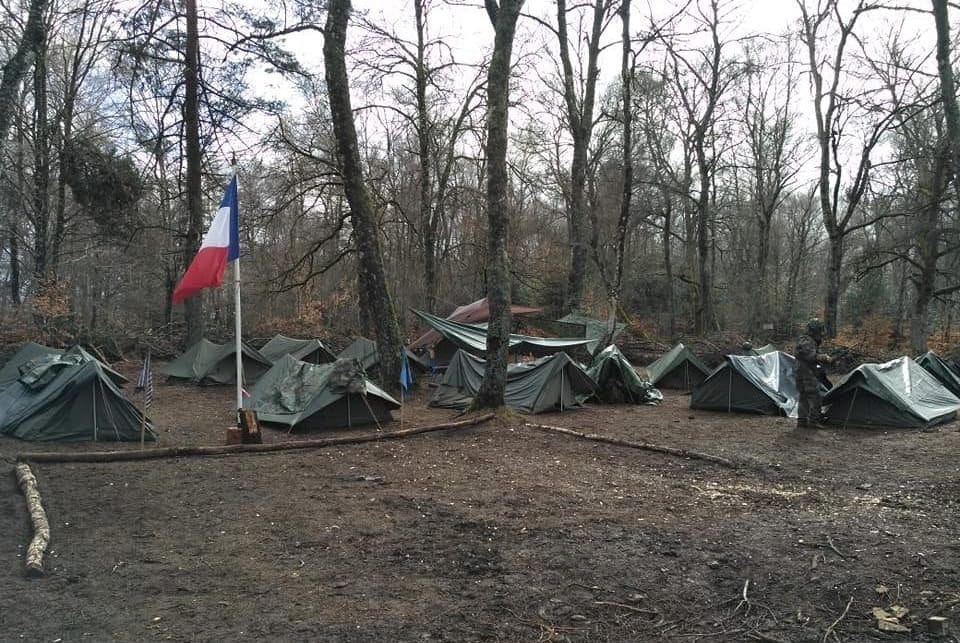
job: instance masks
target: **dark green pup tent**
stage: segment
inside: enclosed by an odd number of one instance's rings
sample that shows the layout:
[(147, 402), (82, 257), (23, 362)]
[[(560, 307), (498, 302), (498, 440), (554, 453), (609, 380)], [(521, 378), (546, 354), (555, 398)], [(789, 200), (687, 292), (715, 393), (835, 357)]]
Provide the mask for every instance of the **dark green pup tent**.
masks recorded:
[(710, 374), (710, 369), (691, 351), (680, 342), (668, 352), (646, 367), (651, 384), (659, 388), (690, 390), (701, 383)]
[(954, 418), (960, 405), (960, 399), (943, 386), (939, 381), (913, 360), (906, 356), (885, 363), (861, 365), (836, 384), (824, 398), (826, 420), (830, 423), (844, 426), (925, 427), (948, 421)]
[[(529, 363), (508, 365), (504, 399), (507, 406), (531, 414), (578, 407), (596, 391), (589, 375), (562, 351)], [(484, 376), (485, 361), (460, 349), (455, 354), (429, 404), (435, 407), (463, 409), (467, 407), (478, 392)]]
[(797, 417), (797, 409), (799, 401), (796, 380), (796, 359), (791, 355), (777, 351), (755, 356), (745, 356), (727, 355), (724, 362), (692, 391), (690, 408), (696, 409), (740, 412)]
[(604, 402), (644, 404), (656, 404), (663, 399), (662, 394), (649, 382), (640, 377), (634, 368), (615, 345), (610, 345), (596, 356), (587, 372), (596, 385), (597, 397)]
[[(141, 413), (123, 394), (104, 365), (81, 349), (76, 347), (64, 352), (57, 352), (35, 358), (24, 365), (18, 378), (0, 390), (0, 433), (25, 440), (44, 441), (138, 441), (144, 419)], [(148, 420), (143, 437), (148, 440), (155, 440), (156, 436)]]
[(608, 340), (612, 341), (626, 328), (626, 324), (621, 322), (615, 322), (613, 336), (609, 338), (610, 325), (608, 321), (600, 320), (576, 313), (571, 313), (557, 320), (560, 322), (580, 325), (584, 327), (584, 337), (593, 340), (586, 345), (588, 350), (592, 354), (596, 351), (601, 342)]
[(365, 371), (370, 369), (379, 362), (379, 356), (376, 342), (362, 336), (357, 338), (337, 355), (337, 359), (345, 359), (358, 361)]
[[(85, 360), (98, 360), (79, 345), (74, 346), (69, 349), (58, 349), (32, 342), (27, 342), (10, 359), (0, 371), (0, 389), (19, 378), (24, 365), (39, 357), (68, 353), (79, 356)], [(121, 386), (130, 380), (103, 362), (99, 362), (106, 373), (117, 385)]]
[(336, 361), (336, 356), (331, 352), (317, 339), (304, 339), (289, 337), (278, 333), (260, 349), (260, 353), (270, 361), (275, 362), (285, 355), (289, 355), (301, 361), (318, 364)]
[(325, 364), (312, 364), (298, 360), (286, 354), (259, 379), (251, 392), (250, 408), (256, 409), (259, 421), (285, 425), (291, 430), (345, 427), (378, 423), (382, 424), (392, 420), (391, 410), (400, 408), (400, 403), (366, 378), (353, 360), (340, 360)]
[[(226, 384), (235, 383), (236, 379), (235, 345), (233, 343), (217, 344), (204, 338), (196, 343), (161, 371), (173, 380), (185, 380), (199, 384)], [(242, 342), (242, 364), (245, 382), (253, 382), (272, 366), (271, 362), (257, 350)]]
[(946, 388), (956, 396), (960, 397), (960, 376), (953, 370), (949, 364), (933, 351), (929, 351), (916, 359), (916, 362), (932, 375)]

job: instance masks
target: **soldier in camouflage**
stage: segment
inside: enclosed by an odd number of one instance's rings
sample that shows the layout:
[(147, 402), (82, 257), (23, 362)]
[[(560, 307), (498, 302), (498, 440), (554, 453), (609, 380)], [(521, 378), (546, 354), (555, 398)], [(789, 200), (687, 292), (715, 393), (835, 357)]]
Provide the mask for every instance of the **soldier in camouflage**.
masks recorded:
[(798, 341), (796, 351), (796, 378), (799, 396), (798, 417), (798, 428), (818, 428), (822, 426), (821, 417), (822, 404), (817, 372), (818, 362), (830, 362), (829, 357), (819, 354), (819, 348), (823, 339), (824, 329), (823, 323), (818, 319), (814, 318), (808, 322), (805, 334), (801, 335)]

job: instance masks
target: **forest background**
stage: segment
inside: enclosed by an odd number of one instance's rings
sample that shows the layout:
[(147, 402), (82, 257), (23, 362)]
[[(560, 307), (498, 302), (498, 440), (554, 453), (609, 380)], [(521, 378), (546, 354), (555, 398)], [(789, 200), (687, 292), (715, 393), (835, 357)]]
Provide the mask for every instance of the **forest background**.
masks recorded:
[[(956, 343), (960, 254), (951, 140), (942, 60), (956, 50), (945, 20), (948, 2), (840, 0), (637, 2), (607, 0), (529, 1), (518, 21), (511, 66), (507, 200), (509, 288), (512, 302), (541, 306), (552, 319), (574, 310), (604, 318), (614, 311), (637, 333), (665, 340), (722, 335), (762, 342), (794, 337), (806, 317), (822, 315), (837, 342), (872, 342), (884, 350), (950, 349)], [(222, 340), (232, 335), (231, 290), (209, 290), (187, 311), (169, 301), (224, 191), (234, 157), (239, 171), (245, 336), (265, 338), (277, 332), (322, 338), (340, 349), (349, 335), (376, 335), (344, 185), (324, 70), (325, 2), (196, 5), (195, 1), (2, 0), (0, 38), (0, 323), (6, 343), (33, 337), (54, 343), (86, 342), (119, 354), (146, 346), (174, 353), (199, 334)], [(404, 339), (418, 331), (411, 307), (443, 315), (488, 293), (487, 80), (495, 33), (482, 4), (456, 0), (408, 0), (384, 10), (382, 2), (353, 3), (345, 53), (360, 158), (390, 295)]]

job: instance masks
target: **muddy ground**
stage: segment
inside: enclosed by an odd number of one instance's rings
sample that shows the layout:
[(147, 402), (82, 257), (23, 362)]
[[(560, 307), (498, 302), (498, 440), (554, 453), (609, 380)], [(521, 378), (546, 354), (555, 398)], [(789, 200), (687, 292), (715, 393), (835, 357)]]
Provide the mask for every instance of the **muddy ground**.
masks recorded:
[[(11, 470), (18, 452), (112, 448), (106, 445), (47, 445), (0, 439), (0, 574), (0, 641), (207, 641), (264, 640), (321, 641), (925, 641), (928, 615), (949, 616), (949, 641), (960, 628), (959, 425), (955, 422), (930, 431), (829, 430), (798, 433), (787, 419), (690, 411), (684, 394), (668, 392), (658, 407), (596, 406), (562, 414), (502, 417), (475, 427), (388, 441), (284, 453), (101, 464), (46, 464), (34, 466), (53, 532), (45, 578), (26, 579), (23, 556), (31, 528)], [(232, 389), (160, 384), (151, 413), (164, 445), (221, 444), (231, 419)], [(739, 467), (577, 439), (524, 426), (525, 420), (726, 457)], [(404, 410), (404, 426), (450, 421), (454, 413), (427, 409), (423, 391)], [(910, 610), (898, 622), (910, 632), (881, 632), (873, 608)], [(266, 442), (290, 439), (284, 432), (265, 429)]]

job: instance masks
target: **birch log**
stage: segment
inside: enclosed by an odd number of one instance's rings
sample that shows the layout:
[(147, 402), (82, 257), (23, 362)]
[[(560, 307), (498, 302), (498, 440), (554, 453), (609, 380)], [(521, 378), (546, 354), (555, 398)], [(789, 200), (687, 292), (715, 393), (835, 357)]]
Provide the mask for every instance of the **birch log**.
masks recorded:
[(28, 576), (40, 576), (44, 575), (43, 564), (43, 557), (50, 541), (50, 528), (42, 504), (36, 480), (28, 464), (18, 463), (15, 470), (18, 482), (26, 501), (33, 529), (33, 536), (26, 553), (26, 571)]

